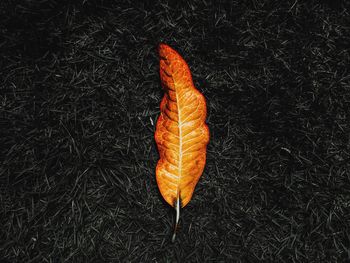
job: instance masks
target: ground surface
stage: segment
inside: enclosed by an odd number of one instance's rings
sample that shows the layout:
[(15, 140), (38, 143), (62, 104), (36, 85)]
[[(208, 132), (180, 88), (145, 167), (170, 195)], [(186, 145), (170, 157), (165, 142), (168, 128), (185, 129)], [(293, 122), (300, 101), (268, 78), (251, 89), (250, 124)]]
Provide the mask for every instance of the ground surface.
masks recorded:
[[(231, 4), (213, 3), (206, 0), (174, 4), (154, 4), (143, 1), (77, 1), (0, 1), (0, 85), (1, 90), (0, 135), (0, 258), (5, 262), (254, 262), (344, 262), (350, 258), (350, 136), (350, 50), (350, 9), (339, 1), (328, 2), (312, 1), (235, 1)], [(161, 199), (155, 180), (155, 168), (158, 157), (153, 135), (163, 93), (159, 84), (157, 46), (159, 42), (166, 42), (181, 53), (191, 68), (195, 84), (208, 100), (208, 123), (211, 134), (206, 168), (191, 202), (183, 211), (177, 241), (171, 244), (174, 211)]]

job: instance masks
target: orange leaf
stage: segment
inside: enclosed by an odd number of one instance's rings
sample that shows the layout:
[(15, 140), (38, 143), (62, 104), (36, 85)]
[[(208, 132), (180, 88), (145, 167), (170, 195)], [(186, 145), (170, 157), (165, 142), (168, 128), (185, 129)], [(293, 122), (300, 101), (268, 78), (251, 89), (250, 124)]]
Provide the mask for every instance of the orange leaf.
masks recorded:
[(194, 87), (190, 70), (184, 59), (174, 50), (166, 44), (159, 44), (160, 68), (160, 75), (161, 83), (165, 93), (160, 105), (160, 115), (158, 119), (156, 127), (155, 138), (160, 156), (156, 169), (156, 177), (158, 186), (163, 197), (169, 205), (174, 206), (179, 201), (182, 207), (186, 206), (191, 199), (195, 187), (204, 169), (206, 158), (206, 147), (209, 141), (209, 129), (205, 122), (206, 116), (206, 104), (204, 96)]

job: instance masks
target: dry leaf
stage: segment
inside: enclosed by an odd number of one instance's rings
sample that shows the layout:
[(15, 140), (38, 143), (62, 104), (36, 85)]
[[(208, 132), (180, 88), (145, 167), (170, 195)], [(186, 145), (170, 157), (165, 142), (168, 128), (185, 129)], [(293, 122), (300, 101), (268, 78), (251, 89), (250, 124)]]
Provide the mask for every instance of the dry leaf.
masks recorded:
[(156, 177), (158, 186), (161, 194), (168, 204), (177, 208), (186, 206), (191, 199), (196, 185), (203, 171), (206, 160), (206, 147), (209, 141), (209, 130), (205, 122), (206, 116), (206, 104), (204, 96), (194, 87), (190, 70), (184, 59), (174, 50), (166, 44), (159, 44), (160, 68), (160, 75), (161, 83), (165, 93), (160, 105), (160, 115), (158, 119), (156, 127), (155, 138), (160, 156), (156, 170)]

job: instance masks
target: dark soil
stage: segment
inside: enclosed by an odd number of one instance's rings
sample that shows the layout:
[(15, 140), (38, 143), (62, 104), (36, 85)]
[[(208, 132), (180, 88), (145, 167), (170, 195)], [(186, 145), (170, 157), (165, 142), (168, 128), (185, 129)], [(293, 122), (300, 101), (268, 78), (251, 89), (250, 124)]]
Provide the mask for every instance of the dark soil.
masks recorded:
[[(61, 1), (5, 0), (0, 3), (0, 252), (1, 262), (309, 262), (346, 262), (350, 257), (350, 4), (342, 1), (216, 1), (200, 0), (181, 3), (142, 1)], [(157, 45), (161, 42), (167, 43), (179, 52), (189, 64), (195, 84), (207, 99), (208, 113), (207, 122), (212, 136), (208, 147), (207, 164), (190, 203), (182, 211), (177, 241), (171, 242), (175, 211), (163, 201), (155, 182), (155, 167), (159, 157), (153, 135), (163, 92), (159, 82)]]

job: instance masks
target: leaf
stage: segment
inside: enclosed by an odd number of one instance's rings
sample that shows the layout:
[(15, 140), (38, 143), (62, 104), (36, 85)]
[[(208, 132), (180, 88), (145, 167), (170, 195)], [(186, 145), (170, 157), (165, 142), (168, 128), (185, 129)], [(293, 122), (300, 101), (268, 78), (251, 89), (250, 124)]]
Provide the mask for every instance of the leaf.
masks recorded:
[(158, 186), (161, 194), (168, 204), (174, 207), (179, 200), (182, 207), (186, 206), (191, 199), (196, 185), (204, 169), (206, 160), (206, 147), (209, 141), (209, 129), (205, 122), (206, 116), (206, 102), (204, 97), (194, 86), (190, 70), (184, 59), (174, 50), (166, 44), (159, 44), (160, 68), (160, 75), (161, 83), (165, 93), (160, 105), (160, 115), (157, 122), (155, 136), (156, 141), (160, 157), (156, 169), (156, 177)]

